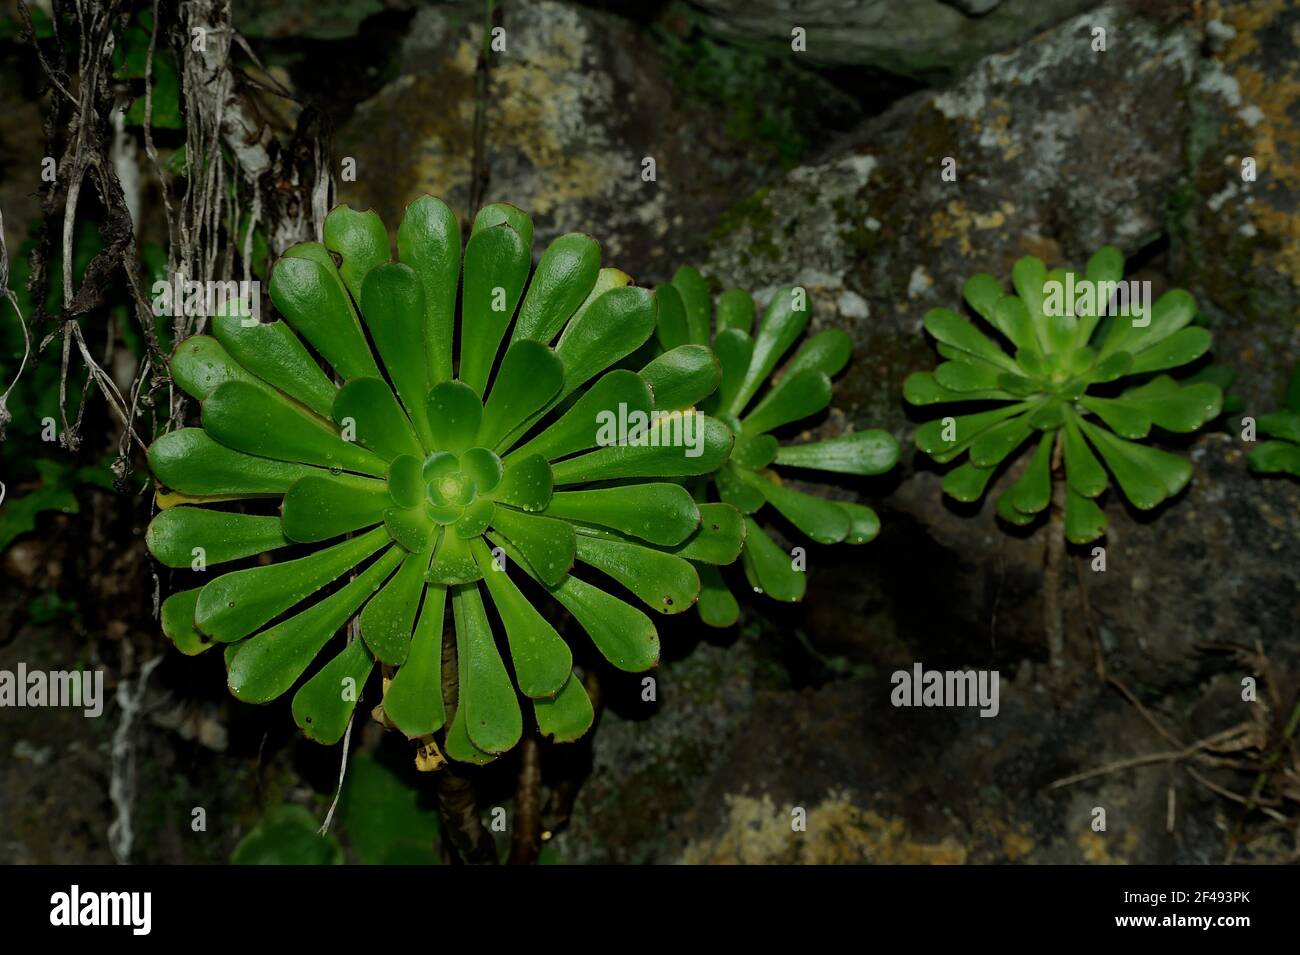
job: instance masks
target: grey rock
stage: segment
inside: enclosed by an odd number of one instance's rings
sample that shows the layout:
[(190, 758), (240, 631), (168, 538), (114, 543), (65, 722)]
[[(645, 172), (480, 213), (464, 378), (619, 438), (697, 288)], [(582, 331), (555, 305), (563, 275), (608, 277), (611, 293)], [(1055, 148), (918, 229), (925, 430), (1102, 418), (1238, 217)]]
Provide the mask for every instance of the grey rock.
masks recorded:
[(806, 30), (806, 57), (823, 64), (869, 66), (910, 77), (940, 81), (962, 75), (984, 56), (1011, 47), (1046, 28), (1095, 5), (1094, 0), (876, 0), (694, 0), (706, 12), (705, 27), (731, 41), (756, 44), (768, 50), (791, 50), (792, 30), (798, 26)]

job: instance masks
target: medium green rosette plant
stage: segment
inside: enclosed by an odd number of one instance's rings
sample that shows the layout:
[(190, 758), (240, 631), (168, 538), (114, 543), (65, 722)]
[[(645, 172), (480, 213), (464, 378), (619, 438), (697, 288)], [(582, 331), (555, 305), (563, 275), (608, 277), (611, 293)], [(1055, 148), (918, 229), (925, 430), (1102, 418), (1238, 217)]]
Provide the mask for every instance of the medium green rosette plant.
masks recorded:
[[(744, 514), (743, 566), (752, 588), (780, 601), (799, 601), (807, 588), (805, 574), (759, 523), (757, 514), (767, 503), (810, 539), (820, 544), (870, 542), (881, 527), (874, 509), (860, 503), (830, 500), (787, 487), (779, 467), (800, 478), (813, 471), (853, 475), (877, 475), (889, 470), (897, 461), (899, 446), (891, 434), (875, 428), (816, 442), (782, 443), (776, 434), (827, 409), (832, 397), (831, 379), (847, 365), (853, 349), (849, 335), (837, 329), (823, 329), (805, 341), (775, 377), (777, 366), (808, 328), (810, 314), (804, 289), (784, 289), (774, 295), (756, 329), (754, 300), (745, 290), (729, 289), (718, 297), (715, 311), (708, 283), (695, 268), (681, 267), (669, 285), (659, 287), (658, 343), (664, 354), (656, 362), (691, 348), (706, 351), (710, 342), (719, 368), (717, 389), (698, 399), (698, 409), (724, 422), (736, 439), (729, 458), (719, 467), (688, 483), (698, 503), (716, 497)], [(726, 627), (738, 620), (739, 605), (716, 566), (697, 564), (704, 585), (697, 608), (704, 623)]]
[(1117, 248), (1105, 247), (1090, 258), (1083, 278), (1060, 269), (1049, 272), (1039, 258), (1024, 257), (1013, 267), (1014, 294), (1005, 294), (995, 277), (978, 274), (965, 283), (964, 299), (998, 334), (991, 338), (952, 310), (934, 309), (923, 320), (944, 360), (934, 371), (911, 374), (904, 384), (904, 397), (914, 405), (973, 403), (994, 407), (971, 414), (931, 420), (916, 430), (916, 446), (942, 464), (966, 454), (968, 459), (945, 475), (943, 491), (961, 502), (979, 501), (996, 470), (1028, 442), (1035, 448), (1022, 476), (997, 499), (997, 514), (1014, 525), (1029, 525), (1052, 504), (1059, 460), (1064, 462), (1064, 536), (1073, 543), (1092, 542), (1104, 533), (1108, 521), (1096, 501), (1113, 477), (1126, 498), (1138, 509), (1149, 510), (1178, 494), (1190, 479), (1191, 467), (1182, 456), (1141, 443), (1155, 427), (1178, 434), (1194, 432), (1219, 414), (1222, 402), (1221, 388), (1210, 382), (1180, 383), (1160, 372), (1192, 363), (1210, 348), (1210, 332), (1192, 323), (1197, 311), (1194, 297), (1178, 288), (1161, 295), (1146, 315), (1103, 315), (1123, 278), (1124, 260)]
[(1256, 423), (1258, 431), (1275, 439), (1262, 442), (1247, 454), (1247, 463), (1252, 472), (1264, 474), (1284, 473), (1300, 478), (1300, 365), (1296, 365), (1288, 382), (1284, 398), (1284, 408), (1259, 417)]
[[(291, 711), (306, 735), (325, 744), (340, 740), (376, 663), (384, 668), (383, 713), (406, 736), (421, 739), (444, 729), (443, 748), (455, 760), (482, 764), (515, 746), (524, 727), (517, 691), (530, 703), (540, 733), (563, 742), (579, 738), (593, 722), (593, 705), (573, 672), (572, 650), (527, 594), (549, 595), (569, 612), (610, 664), (631, 672), (653, 667), (660, 653), (655, 624), (646, 613), (601, 587), (603, 574), (659, 613), (680, 613), (696, 602), (701, 581), (692, 561), (733, 561), (741, 545), (741, 517), (725, 505), (698, 505), (677, 481), (718, 467), (731, 451), (732, 434), (724, 423), (698, 415), (700, 454), (691, 457), (668, 441), (600, 445), (596, 428), (602, 412), (621, 406), (653, 413), (655, 378), (612, 367), (654, 334), (657, 297), (600, 264), (599, 247), (585, 234), (562, 235), (548, 246), (531, 278), (533, 223), (512, 205), (491, 205), (479, 212), (463, 251), (458, 220), (444, 202), (425, 196), (408, 206), (397, 235), (397, 262), (379, 216), (339, 206), (326, 219), (323, 242), (288, 249), (271, 274), (269, 296), (284, 320), (261, 323), (230, 315), (213, 319), (211, 333), (182, 341), (170, 362), (176, 383), (201, 403), (202, 425), (159, 437), (147, 452), (163, 508), (146, 532), (149, 549), (165, 566), (194, 569), (257, 557), (247, 566), (171, 596), (163, 606), (163, 629), (186, 654), (224, 645), (231, 693), (245, 702), (267, 703), (295, 687), (318, 654), (326, 660), (294, 693)], [(455, 680), (441, 673), (447, 604), (454, 624)], [(503, 658), (487, 606), (494, 606), (511, 665)], [(258, 498), (279, 502), (278, 513), (255, 512)], [(339, 636), (355, 618), (355, 640)], [(443, 683), (459, 691), (444, 701)]]

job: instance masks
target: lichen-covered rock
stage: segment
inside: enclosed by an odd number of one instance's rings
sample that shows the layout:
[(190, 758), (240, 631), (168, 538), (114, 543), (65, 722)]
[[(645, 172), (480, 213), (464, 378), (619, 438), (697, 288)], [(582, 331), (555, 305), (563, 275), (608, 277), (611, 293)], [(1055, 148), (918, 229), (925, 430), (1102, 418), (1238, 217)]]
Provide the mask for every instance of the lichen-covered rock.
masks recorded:
[[(1075, 688), (1059, 695), (1050, 687), (1041, 624), (1044, 531), (1009, 533), (983, 508), (943, 502), (941, 469), (905, 454), (900, 475), (853, 484), (850, 492), (882, 503), (882, 536), (874, 549), (808, 549), (808, 600), (801, 610), (763, 608), (758, 628), (723, 651), (705, 645), (660, 669), (654, 719), (626, 710), (607, 714), (595, 743), (595, 769), (561, 849), (576, 858), (724, 861), (1219, 862), (1236, 809), (1171, 763), (1158, 763), (1051, 790), (1053, 780), (1169, 747), (1131, 703), (1094, 678), (1094, 646), (1161, 724), (1187, 742), (1254, 720), (1262, 711), (1241, 699), (1242, 663), (1203, 644), (1257, 644), (1280, 673), (1296, 668), (1300, 597), (1300, 484), (1250, 475), (1238, 427), (1225, 426), (1193, 439), (1168, 439), (1190, 461), (1194, 475), (1176, 505), (1139, 515), (1108, 494), (1104, 572), (1088, 550), (1073, 552), (1064, 588)], [(1147, 263), (1135, 273), (1165, 291), (1170, 204), (1184, 180), (1188, 134), (1199, 129), (1188, 93), (1206, 83), (1198, 37), (1189, 25), (1156, 25), (1109, 6), (1050, 30), (1013, 54), (989, 57), (952, 89), (913, 95), (864, 125), (838, 152), (795, 170), (728, 210), (710, 240), (706, 268), (723, 284), (757, 289), (760, 302), (793, 283), (808, 289), (816, 325), (844, 328), (855, 340), (854, 370), (836, 385), (847, 422), (831, 415), (817, 430), (822, 437), (884, 421), (906, 445), (916, 424), (900, 400), (902, 380), (935, 360), (920, 323), (932, 307), (961, 308), (961, 282), (977, 270), (1007, 279), (1015, 259), (1027, 253), (1078, 267), (1098, 244), (1113, 243)], [(1220, 318), (1213, 289), (1180, 270), (1175, 281), (1194, 288), (1213, 325), (1216, 355), (1257, 378), (1243, 390), (1277, 391), (1284, 357), (1252, 353), (1290, 342), (1295, 311), (1260, 311), (1253, 322)], [(934, 669), (989, 668), (1001, 673), (1000, 713), (987, 719), (970, 710), (894, 708), (889, 674), (918, 661)], [(1251, 275), (1285, 275), (1291, 244), (1259, 244)], [(1280, 119), (1254, 128), (1284, 154), (1288, 127)], [(1261, 841), (1237, 857), (1282, 858), (1290, 848)], [(791, 836), (791, 809), (804, 807), (810, 827), (805, 839)], [(1280, 78), (1290, 75), (1267, 48), (1256, 39), (1259, 59)], [(1287, 199), (1280, 188), (1260, 190), (1252, 209)], [(1226, 774), (1213, 782), (1248, 791), (1250, 777)], [(624, 787), (655, 794), (633, 810)], [(1091, 828), (1096, 806), (1108, 810), (1107, 832)], [(1096, 26), (1106, 29), (1107, 52), (1091, 48)], [(944, 157), (956, 160), (956, 182), (941, 178)], [(1172, 787), (1176, 830), (1166, 830)], [(1211, 250), (1219, 232), (1201, 234)]]
[[(699, 57), (709, 54), (608, 13), (544, 0), (502, 8), (502, 49), (490, 54), (490, 91), (486, 109), (487, 201), (505, 197), (531, 209), (540, 242), (570, 229), (600, 235), (604, 252), (632, 272), (657, 259), (669, 270), (686, 242), (696, 240), (735, 196), (753, 188), (770, 166), (779, 169), (791, 140), (810, 146), (828, 131), (828, 115), (845, 113), (844, 96), (816, 78), (778, 88), (799, 105), (744, 99), (740, 90), (706, 103), (713, 75)], [(359, 207), (373, 206), (384, 217), (398, 217), (408, 197), (432, 189), (464, 216), (472, 183), (475, 74), (483, 26), (464, 11), (437, 7), (420, 10), (412, 22), (395, 66), (399, 76), (360, 106), (336, 137), (336, 153), (356, 159), (357, 181), (341, 183), (340, 197)], [(733, 57), (716, 67), (732, 79), (737, 69), (761, 76), (763, 60), (740, 62)], [(751, 112), (769, 109), (769, 125)]]
[(694, 0), (709, 14), (704, 21), (709, 29), (733, 41), (756, 43), (775, 49), (790, 49), (793, 28), (802, 27), (806, 32), (806, 55), (813, 60), (830, 65), (866, 65), (922, 79), (942, 79), (961, 75), (985, 55), (1004, 49), (1094, 4), (1092, 0), (848, 0)]
[(1191, 93), (1192, 125), (1187, 141), (1187, 179), (1171, 203), (1170, 232), (1176, 278), (1195, 293), (1212, 320), (1218, 360), (1235, 366), (1241, 373), (1236, 389), (1248, 409), (1257, 414), (1278, 405), (1282, 376), (1300, 353), (1300, 7), (1286, 0), (1247, 3), (1236, 0), (1215, 0), (1205, 4), (1204, 29), (1209, 53), (1196, 64), (1196, 79)]

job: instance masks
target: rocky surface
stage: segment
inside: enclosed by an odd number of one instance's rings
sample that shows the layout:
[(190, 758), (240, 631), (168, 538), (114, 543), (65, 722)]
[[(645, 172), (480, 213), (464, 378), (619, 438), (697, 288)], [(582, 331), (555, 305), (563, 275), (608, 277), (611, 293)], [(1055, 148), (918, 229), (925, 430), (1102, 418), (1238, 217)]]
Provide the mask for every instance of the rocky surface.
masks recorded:
[[(493, 54), (486, 137), (489, 149), (487, 201), (507, 200), (533, 215), (538, 245), (563, 232), (584, 231), (600, 238), (606, 260), (640, 276), (647, 262), (667, 270), (685, 245), (697, 241), (721, 211), (789, 157), (788, 146), (826, 137), (844, 118), (851, 102), (828, 83), (796, 70), (770, 73), (763, 57), (719, 51), (705, 44), (686, 47), (669, 33), (653, 34), (609, 13), (548, 1), (502, 8), (505, 50)], [(357, 159), (357, 182), (341, 184), (340, 198), (359, 207), (372, 206), (394, 223), (412, 197), (428, 191), (442, 197), (463, 214), (468, 203), (472, 173), (475, 70), (483, 29), (460, 8), (421, 9), (412, 22), (394, 68), (400, 75), (360, 105), (336, 136), (336, 152)], [(709, 76), (739, 69), (722, 87)], [(653, 160), (653, 182), (644, 177), (646, 160)]]
[[(772, 608), (727, 649), (706, 645), (662, 668), (655, 718), (607, 713), (596, 743), (596, 768), (561, 850), (578, 859), (682, 861), (1207, 862), (1222, 859), (1222, 830), (1236, 819), (1231, 806), (1170, 761), (1054, 789), (1052, 780), (1170, 747), (1134, 705), (1090, 676), (1067, 694), (1051, 690), (1040, 636), (1043, 534), (1010, 534), (994, 521), (991, 492), (983, 507), (956, 507), (940, 493), (942, 471), (907, 453), (897, 475), (841, 489), (881, 507), (885, 530), (868, 547), (813, 549), (806, 609)], [(1237, 312), (1196, 267), (1195, 251), (1174, 220), (1190, 208), (1206, 248), (1232, 228), (1204, 212), (1214, 199), (1186, 163), (1188, 145), (1213, 105), (1229, 133), (1242, 111), (1289, 156), (1287, 117), (1257, 116), (1216, 77), (1226, 46), (1206, 59), (1191, 26), (1161, 26), (1110, 6), (1064, 24), (1009, 55), (989, 57), (951, 89), (912, 95), (861, 128), (839, 149), (758, 191), (724, 215), (706, 251), (720, 282), (769, 293), (794, 281), (810, 290), (817, 322), (844, 328), (856, 339), (855, 361), (836, 388), (844, 419), (832, 415), (823, 432), (884, 425), (909, 444), (917, 419), (898, 398), (905, 375), (935, 363), (919, 321), (932, 306), (959, 306), (962, 280), (978, 270), (1005, 276), (1016, 258), (1033, 252), (1053, 263), (1078, 263), (1103, 242), (1120, 245), (1159, 286), (1190, 278), (1216, 335), (1215, 354), (1251, 376), (1238, 387), (1251, 400), (1276, 392), (1296, 353), (1296, 323)], [(1189, 491), (1154, 514), (1138, 515), (1109, 493), (1105, 572), (1093, 572), (1090, 552), (1074, 552), (1066, 591), (1071, 647), (1080, 674), (1090, 674), (1095, 652), (1172, 736), (1187, 742), (1267, 715), (1240, 697), (1246, 662), (1207, 644), (1260, 646), (1285, 693), (1300, 662), (1300, 485), (1251, 477), (1234, 422), (1179, 445), (1195, 468)], [(916, 661), (930, 668), (991, 668), (1001, 671), (1002, 709), (995, 719), (964, 711), (893, 708), (889, 674)], [(1288, 274), (1291, 245), (1280, 241), (1252, 252), (1254, 273), (1285, 314), (1297, 314)], [(1288, 203), (1285, 178), (1233, 212), (1286, 231), (1295, 223), (1258, 207)], [(1247, 35), (1238, 9), (1235, 42), (1256, 52), (1291, 13), (1252, 19), (1256, 33)], [(1256, 843), (1247, 856), (1283, 859), (1295, 848), (1285, 832)], [(1290, 77), (1294, 62), (1258, 52), (1273, 76)], [(791, 833), (793, 807), (807, 810), (808, 833)], [(1107, 832), (1090, 827), (1095, 807), (1108, 810)], [(944, 157), (956, 159), (957, 182), (939, 176)], [(1090, 46), (1096, 25), (1108, 32), (1105, 53)]]
[(719, 35), (735, 41), (759, 44), (768, 49), (790, 48), (794, 28), (806, 30), (806, 56), (821, 63), (836, 65), (869, 65), (900, 74), (936, 81), (962, 75), (984, 56), (1005, 49), (1066, 18), (1094, 6), (1089, 0), (816, 0), (694, 0), (706, 12), (705, 25)]

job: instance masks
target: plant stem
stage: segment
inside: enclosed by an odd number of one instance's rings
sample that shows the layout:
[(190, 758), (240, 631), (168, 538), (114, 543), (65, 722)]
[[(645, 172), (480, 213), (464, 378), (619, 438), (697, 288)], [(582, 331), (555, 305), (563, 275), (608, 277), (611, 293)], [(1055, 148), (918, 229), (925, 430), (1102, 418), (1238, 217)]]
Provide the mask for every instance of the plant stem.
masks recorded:
[(536, 863), (540, 852), (541, 836), (541, 791), (540, 746), (535, 735), (529, 733), (523, 740), (520, 747), (520, 766), (516, 793), (515, 822), (509, 863), (513, 865), (530, 865)]
[(1061, 469), (1062, 441), (1058, 431), (1052, 455), (1051, 473), (1052, 477), (1052, 496), (1044, 557), (1043, 625), (1052, 671), (1058, 675), (1065, 669), (1065, 634), (1062, 595), (1065, 558), (1064, 516), (1067, 490)]
[[(466, 864), (496, 864), (498, 860), (494, 841), (489, 833), (482, 825), (474, 784), (470, 776), (450, 762), (437, 773), (437, 793), (440, 812), (446, 832), (455, 850)], [(455, 636), (449, 633), (444, 640), (442, 651), (442, 691), (446, 706), (446, 725), (450, 726), (455, 716), (458, 687), (458, 663)]]

